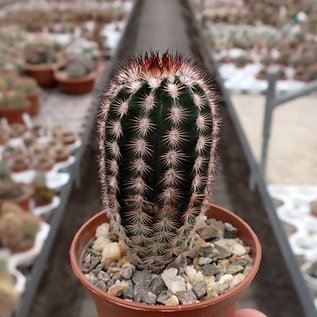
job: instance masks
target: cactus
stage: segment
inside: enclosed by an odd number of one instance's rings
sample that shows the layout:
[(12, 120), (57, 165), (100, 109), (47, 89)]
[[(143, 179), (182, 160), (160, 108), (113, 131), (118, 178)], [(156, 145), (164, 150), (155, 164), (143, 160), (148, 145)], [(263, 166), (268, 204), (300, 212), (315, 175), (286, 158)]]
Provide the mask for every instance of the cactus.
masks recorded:
[(68, 45), (65, 51), (66, 55), (67, 56), (78, 55), (88, 55), (92, 57), (93, 59), (97, 59), (100, 55), (99, 49), (97, 43), (93, 41), (89, 41), (83, 38), (78, 38)]
[(11, 90), (13, 91), (9, 91), (2, 94), (0, 98), (0, 107), (7, 109), (14, 109), (25, 108), (27, 102), (25, 94), (19, 91), (17, 91)]
[(36, 235), (40, 228), (40, 224), (41, 220), (37, 217), (30, 213), (23, 211), (16, 211), (14, 212), (8, 212), (3, 215), (0, 219), (0, 238), (3, 244), (8, 247), (14, 249), (21, 249), (25, 247), (30, 245), (34, 240)]
[(22, 92), (27, 95), (31, 95), (35, 93), (39, 90), (38, 86), (35, 80), (31, 78), (23, 77), (17, 77), (16, 84), (15, 82), (15, 87), (17, 90)]
[(8, 200), (8, 201), (17, 199), (29, 192), (29, 190), (28, 186), (22, 183), (15, 183), (11, 181), (6, 181), (8, 182), (1, 182), (0, 185), (0, 202), (4, 201)]
[(3, 201), (5, 202), (1, 203), (0, 213), (0, 217), (8, 213), (19, 213), (24, 212), (24, 209), (20, 206), (16, 204), (9, 201)]
[(16, 76), (12, 74), (4, 74), (1, 76), (0, 85), (0, 91), (3, 92), (9, 91), (9, 90), (13, 89), (14, 83), (15, 80), (17, 76)]
[(94, 61), (91, 56), (88, 55), (76, 56), (75, 55), (68, 58), (66, 66), (66, 72), (69, 77), (75, 77), (73, 78), (79, 77), (83, 77), (89, 74), (95, 69), (95, 65)]
[(82, 77), (87, 75), (92, 72), (95, 68), (95, 61), (100, 55), (97, 42), (89, 41), (83, 38), (78, 38), (73, 42), (65, 49), (66, 63), (66, 72), (69, 77)]
[(129, 65), (120, 69), (102, 99), (99, 120), (100, 174), (104, 203), (114, 229), (127, 245), (131, 261), (138, 266), (157, 270), (176, 259), (180, 255), (190, 251), (192, 246), (196, 220), (205, 212), (215, 174), (216, 148), (218, 129), (218, 120), (215, 103), (216, 99), (208, 84), (205, 74), (188, 58), (167, 53), (162, 54), (152, 53), (130, 60)]
[(19, 298), (15, 290), (13, 285), (5, 282), (1, 282), (0, 285), (0, 315), (4, 317), (10, 317), (16, 309), (18, 306), (19, 302)]
[(34, 201), (36, 206), (41, 206), (46, 205), (51, 203), (55, 194), (55, 190), (54, 190), (50, 188), (46, 185), (45, 175), (43, 178), (42, 175), (41, 173), (33, 182), (33, 193), (32, 197)]
[(6, 161), (1, 159), (0, 160), (0, 181), (6, 179), (8, 176), (10, 172), (10, 167)]
[(9, 253), (5, 250), (0, 250), (0, 317), (8, 317), (12, 316), (12, 314), (16, 309), (19, 303), (19, 298), (16, 292), (15, 287), (15, 282), (14, 278), (10, 273), (8, 269), (8, 265)]
[(25, 59), (26, 63), (37, 65), (46, 64), (51, 64), (56, 62), (57, 58), (57, 51), (56, 44), (53, 42), (46, 40), (36, 40), (28, 42), (25, 46), (24, 51)]

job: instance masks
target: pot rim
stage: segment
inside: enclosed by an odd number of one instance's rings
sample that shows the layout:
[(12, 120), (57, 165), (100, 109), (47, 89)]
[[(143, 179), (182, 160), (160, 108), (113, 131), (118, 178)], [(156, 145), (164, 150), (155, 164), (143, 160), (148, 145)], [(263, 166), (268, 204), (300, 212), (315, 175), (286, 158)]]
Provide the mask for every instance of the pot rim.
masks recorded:
[(38, 64), (24, 63), (24, 69), (27, 71), (37, 71), (41, 72), (52, 71), (56, 65), (59, 63), (52, 63)]
[[(261, 246), (257, 236), (248, 224), (242, 219), (230, 211), (215, 204), (209, 204), (209, 207), (212, 206), (222, 211), (241, 223), (249, 233), (254, 243), (255, 256), (253, 260), (253, 265), (252, 269), (243, 281), (228, 291), (218, 297), (191, 304), (172, 306), (148, 305), (141, 303), (130, 302), (107, 293), (103, 291), (88, 281), (81, 269), (76, 260), (76, 247), (80, 237), (86, 229), (86, 228), (90, 223), (103, 215), (107, 215), (105, 211), (102, 211), (97, 214), (84, 223), (77, 232), (72, 242), (70, 251), (71, 265), (76, 275), (89, 291), (102, 298), (117, 305), (138, 311), (164, 312), (185, 311), (204, 308), (212, 305), (216, 305), (225, 299), (231, 297), (240, 292), (249, 285), (254, 278), (259, 268), (261, 260), (262, 252)], [(219, 216), (217, 220), (220, 220)]]

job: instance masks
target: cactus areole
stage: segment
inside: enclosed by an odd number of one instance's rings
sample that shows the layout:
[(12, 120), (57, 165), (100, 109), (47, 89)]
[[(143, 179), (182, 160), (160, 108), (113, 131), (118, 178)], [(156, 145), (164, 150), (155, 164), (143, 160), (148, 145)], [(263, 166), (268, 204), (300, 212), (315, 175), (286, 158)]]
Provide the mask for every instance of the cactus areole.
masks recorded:
[(218, 120), (214, 93), (210, 89), (206, 75), (197, 67), (191, 59), (168, 53), (152, 53), (129, 60), (128, 65), (119, 69), (101, 100), (101, 109), (99, 120), (100, 173), (104, 203), (113, 228), (126, 243), (131, 261), (140, 267), (154, 269), (159, 269), (191, 249), (197, 219), (205, 212), (215, 175), (215, 169)]

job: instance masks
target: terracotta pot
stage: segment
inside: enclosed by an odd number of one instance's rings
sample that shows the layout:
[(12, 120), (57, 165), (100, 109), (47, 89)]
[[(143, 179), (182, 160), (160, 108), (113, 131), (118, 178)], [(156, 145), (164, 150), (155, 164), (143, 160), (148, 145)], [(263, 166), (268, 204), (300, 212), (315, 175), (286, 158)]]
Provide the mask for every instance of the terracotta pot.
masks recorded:
[(254, 261), (254, 265), (250, 273), (242, 282), (232, 289), (216, 298), (211, 299), (193, 304), (167, 307), (155, 305), (152, 306), (143, 304), (126, 301), (108, 294), (99, 289), (88, 281), (81, 269), (81, 265), (84, 253), (90, 242), (94, 239), (96, 228), (101, 224), (108, 221), (105, 212), (101, 212), (86, 222), (78, 231), (72, 243), (70, 253), (72, 267), (75, 273), (95, 302), (99, 317), (161, 317), (166, 316), (187, 317), (200, 317), (204, 316), (213, 317), (234, 317), (236, 303), (247, 288), (255, 276), (259, 268), (261, 257), (261, 247), (257, 237), (250, 227), (241, 219), (232, 213), (222, 208), (211, 204), (207, 212), (207, 217), (230, 223), (238, 229), (238, 235), (247, 245), (251, 247), (251, 255)]
[(84, 94), (92, 91), (94, 84), (96, 76), (96, 74), (92, 73), (84, 77), (74, 78), (67, 76), (65, 72), (63, 71), (59, 71), (55, 73), (55, 77), (61, 89), (64, 93), (69, 94), (75, 95)]
[(22, 245), (16, 246), (8, 246), (12, 253), (18, 253), (25, 252), (33, 248), (34, 244), (35, 241), (33, 240), (27, 240), (29, 241), (25, 241), (25, 243), (21, 246)]
[(53, 199), (49, 199), (51, 200), (44, 200), (35, 202), (35, 206), (37, 207), (41, 207), (49, 205), (52, 203)]
[(48, 162), (46, 163), (39, 163), (34, 165), (34, 169), (39, 172), (47, 172), (51, 171), (54, 165), (54, 162)]
[(29, 169), (29, 165), (25, 164), (24, 165), (16, 166), (14, 166), (11, 168), (12, 172), (18, 173), (21, 172), (25, 171)]
[(24, 122), (22, 116), (23, 113), (28, 112), (29, 104), (28, 102), (24, 107), (19, 108), (15, 109), (8, 109), (2, 108), (0, 105), (0, 117), (5, 117), (8, 121), (10, 124), (15, 123), (19, 123), (24, 124)]
[(57, 163), (66, 162), (69, 158), (69, 154), (66, 154), (68, 155), (57, 157), (55, 159), (56, 164)]
[(36, 81), (40, 87), (46, 88), (50, 88), (55, 86), (56, 82), (54, 76), (54, 65), (46, 64), (48, 65), (39, 65), (25, 64), (24, 66), (25, 72), (26, 74), (36, 80)]
[(31, 94), (27, 96), (28, 100), (29, 100), (29, 104), (28, 113), (32, 116), (36, 116), (39, 112), (40, 108), (39, 97), (39, 93), (37, 92), (38, 93)]

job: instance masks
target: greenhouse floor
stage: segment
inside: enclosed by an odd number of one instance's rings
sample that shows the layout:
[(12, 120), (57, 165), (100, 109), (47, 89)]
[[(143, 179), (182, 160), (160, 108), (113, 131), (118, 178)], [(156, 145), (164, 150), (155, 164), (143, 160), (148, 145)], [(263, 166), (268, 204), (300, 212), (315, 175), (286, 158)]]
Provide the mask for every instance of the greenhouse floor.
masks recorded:
[[(212, 201), (220, 205), (235, 211), (249, 222), (265, 245), (265, 251), (260, 272), (249, 290), (240, 303), (241, 307), (255, 307), (260, 309), (271, 317), (296, 317), (303, 316), (299, 303), (283, 261), (270, 225), (259, 197), (249, 189), (249, 173), (247, 164), (231, 121), (224, 105), (220, 105), (223, 113), (223, 140), (219, 147), (220, 159), (220, 166)], [(91, 300), (86, 296), (83, 289), (75, 278), (70, 266), (68, 252), (71, 241), (77, 229), (86, 220), (101, 209), (99, 186), (97, 176), (95, 135), (93, 133), (90, 145), (87, 149), (81, 169), (82, 173), (82, 180), (80, 188), (73, 190), (65, 215), (65, 219), (61, 227), (56, 241), (30, 317), (45, 317), (49, 316), (62, 317), (92, 317), (96, 316)], [(140, 51), (155, 49), (163, 50), (168, 49), (190, 53), (192, 44), (187, 32), (189, 22), (184, 19), (183, 14), (185, 9), (181, 1), (159, 0), (161, 1), (142, 0), (135, 14), (137, 18), (133, 22), (123, 47), (121, 57)], [(286, 304), (280, 312), (281, 303)], [(261, 214), (261, 223), (259, 220)]]

